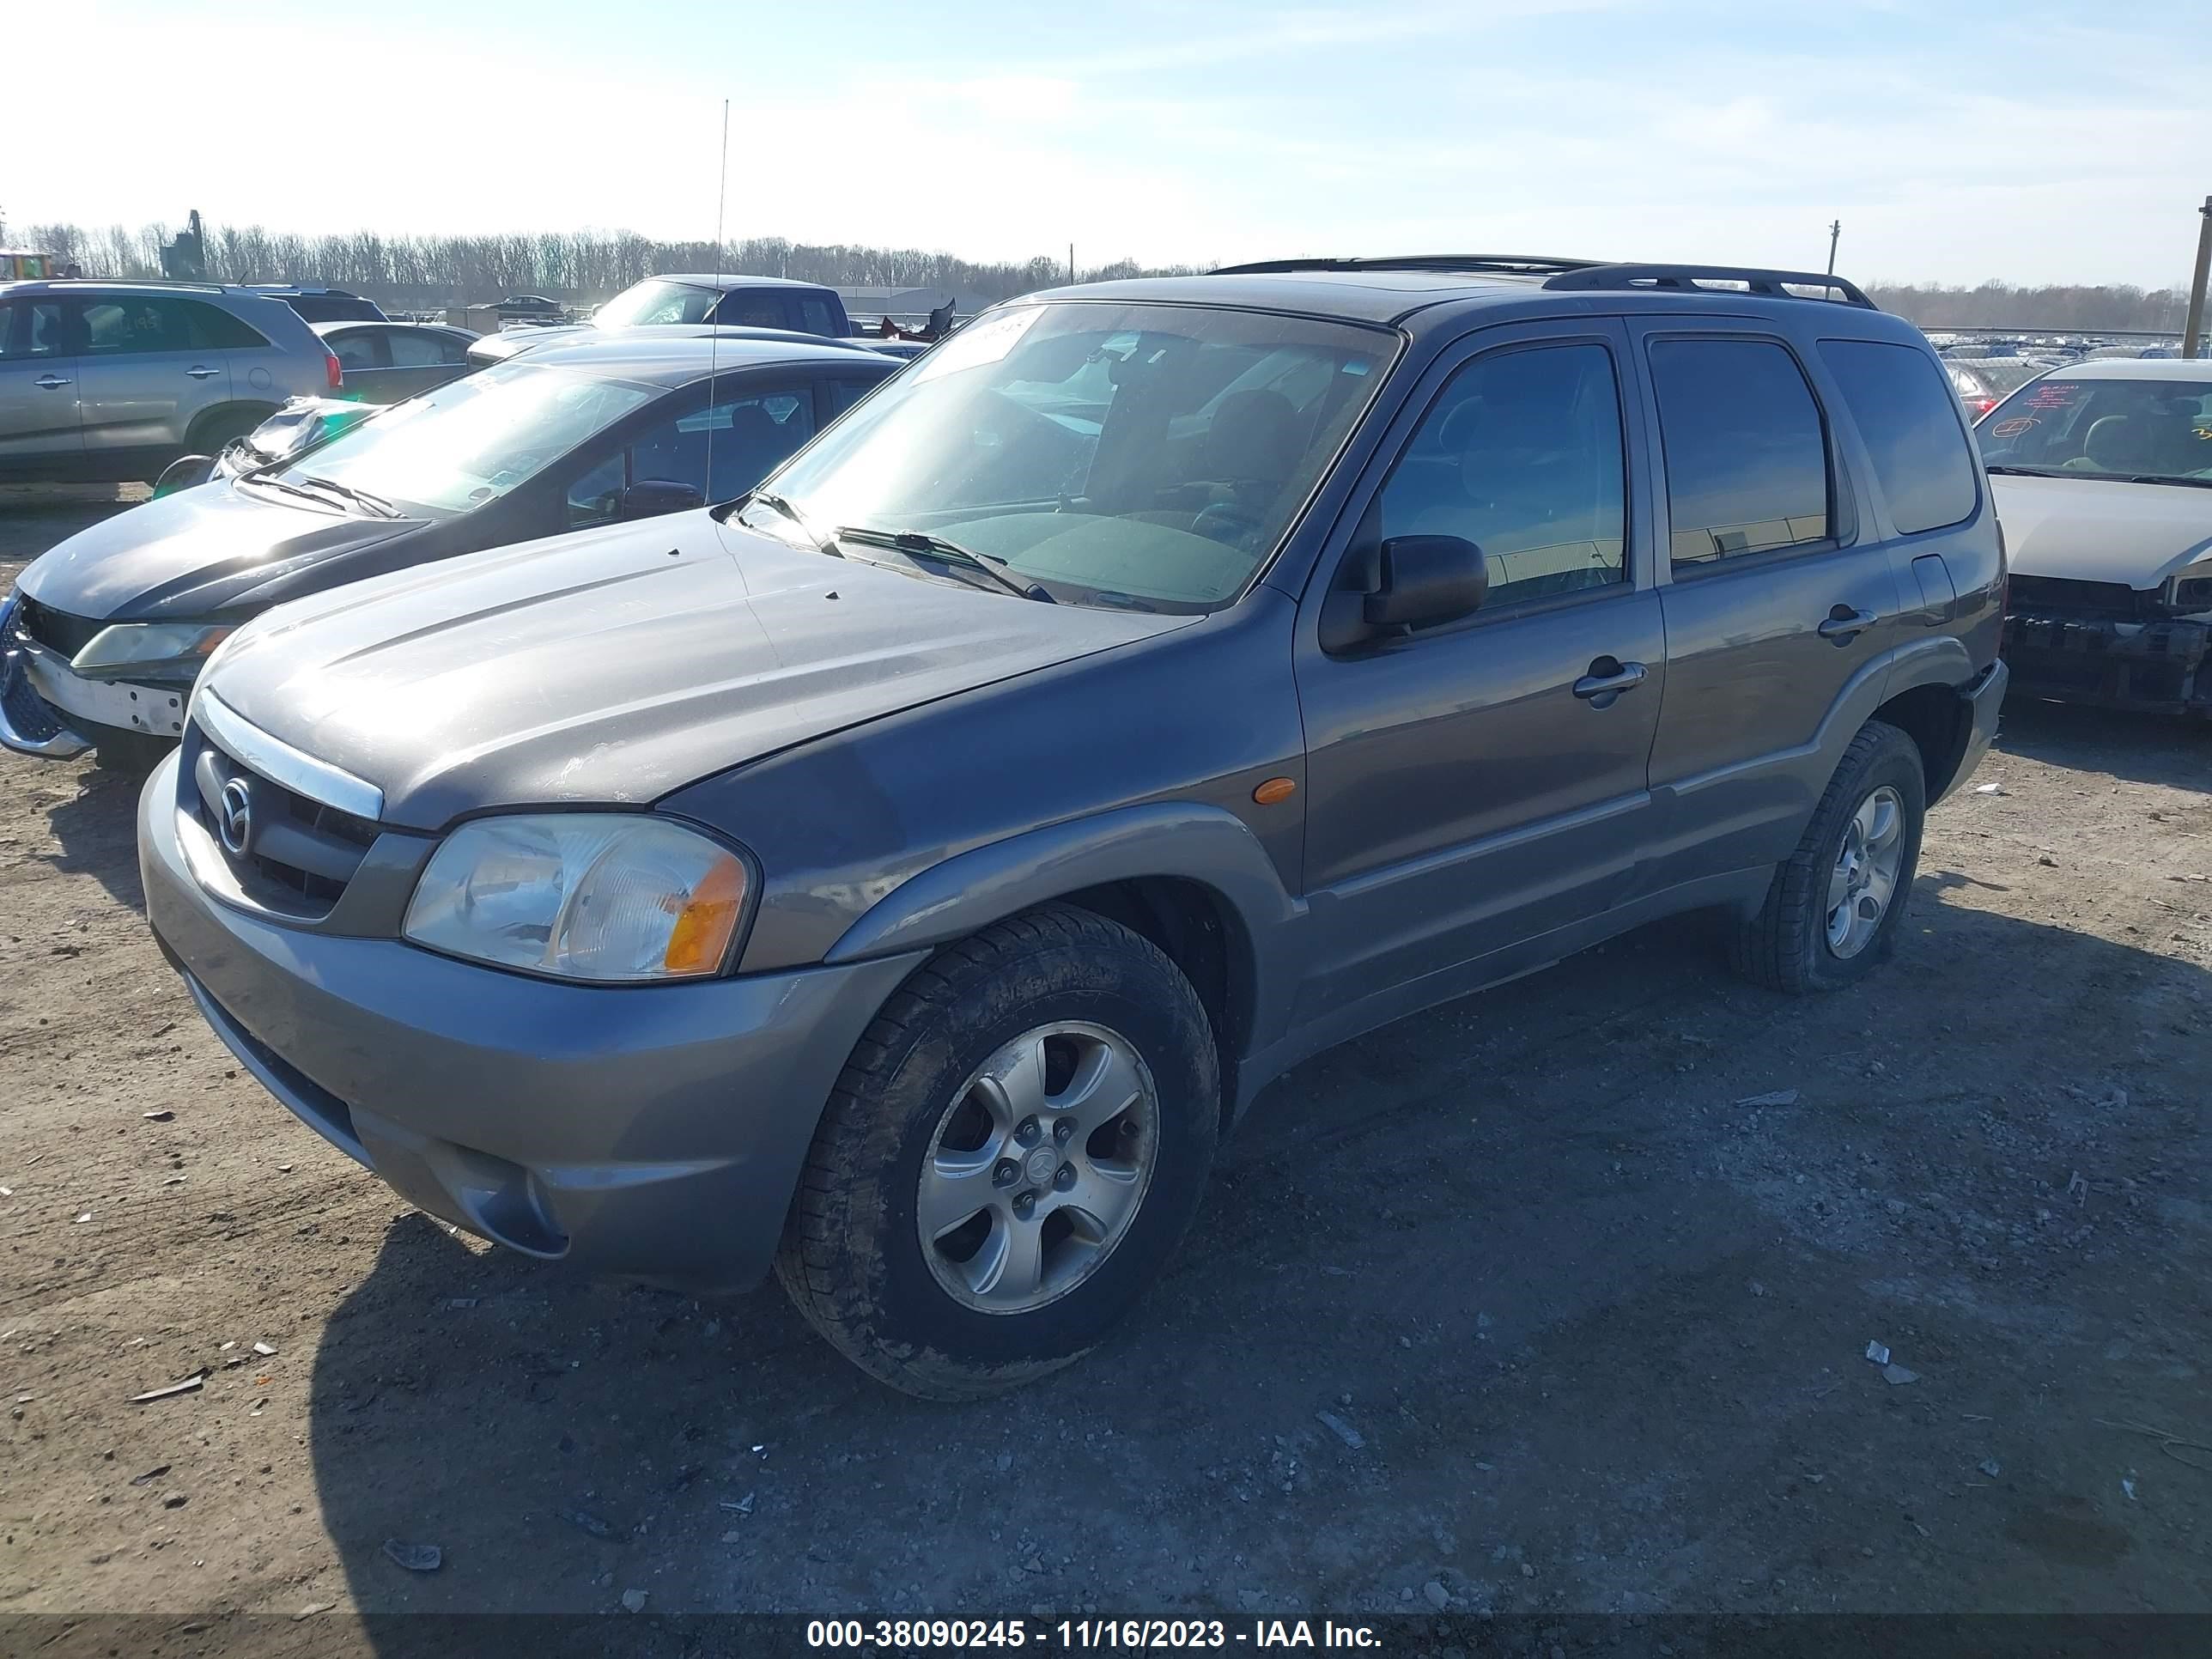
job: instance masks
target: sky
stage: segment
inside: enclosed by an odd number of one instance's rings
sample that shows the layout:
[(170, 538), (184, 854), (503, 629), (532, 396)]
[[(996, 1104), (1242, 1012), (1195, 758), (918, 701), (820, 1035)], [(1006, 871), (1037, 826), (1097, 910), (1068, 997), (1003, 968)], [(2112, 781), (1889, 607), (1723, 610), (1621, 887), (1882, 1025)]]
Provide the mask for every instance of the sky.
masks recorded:
[(204, 0), (78, 0), (69, 35), (98, 46), (70, 76), (12, 76), (0, 207), (9, 225), (207, 221), (283, 230), (473, 233), (591, 228), (705, 240), (715, 234), (723, 100), (730, 105), (725, 234), (937, 248), (975, 259), (1057, 258), (1203, 264), (1317, 252), (1501, 252), (1820, 268), (1840, 218), (1839, 271), (1863, 280), (2186, 284), (2211, 167), (2203, 143), (2212, 48), (2203, 0), (1953, 4), (1790, 0), (1378, 0), (1343, 7), (1095, 0), (1076, 8), (1020, 0), (663, 0), (647, 6), (556, 0), (471, 8), (400, 0), (333, 9), (219, 7)]

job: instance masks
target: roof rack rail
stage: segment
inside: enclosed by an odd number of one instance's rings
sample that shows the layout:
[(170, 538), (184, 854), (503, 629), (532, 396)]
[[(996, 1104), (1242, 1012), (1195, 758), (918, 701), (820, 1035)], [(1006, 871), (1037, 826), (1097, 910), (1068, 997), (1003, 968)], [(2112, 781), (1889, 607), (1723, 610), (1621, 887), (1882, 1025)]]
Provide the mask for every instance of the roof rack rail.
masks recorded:
[(1224, 275), (1287, 273), (1301, 271), (1419, 271), (1547, 275), (1601, 267), (1603, 262), (1553, 256), (1515, 254), (1431, 254), (1402, 256), (1296, 258), (1253, 262), (1222, 267), (1210, 274)]
[(1730, 292), (1743, 291), (1768, 297), (1812, 298), (1789, 291), (1795, 287), (1823, 289), (1822, 301), (1831, 294), (1841, 295), (1841, 302), (1866, 309), (1880, 309), (1856, 285), (1831, 274), (1716, 265), (1624, 264), (1593, 265), (1564, 271), (1548, 277), (1543, 286), (1554, 290), (1590, 290), (1644, 288), (1672, 291)]

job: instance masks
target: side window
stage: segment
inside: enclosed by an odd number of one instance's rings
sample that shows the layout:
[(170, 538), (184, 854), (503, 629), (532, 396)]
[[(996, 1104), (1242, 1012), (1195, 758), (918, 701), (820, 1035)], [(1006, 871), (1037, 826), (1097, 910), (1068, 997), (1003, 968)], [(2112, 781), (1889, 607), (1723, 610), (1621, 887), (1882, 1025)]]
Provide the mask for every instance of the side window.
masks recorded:
[(724, 325), (783, 329), (792, 325), (781, 295), (763, 290), (738, 290), (726, 295), (716, 314), (716, 321)]
[(374, 331), (362, 329), (348, 331), (325, 337), (332, 354), (337, 358), (343, 370), (371, 370), (385, 367), (377, 349)]
[(181, 301), (165, 297), (125, 295), (112, 300), (96, 300), (87, 304), (83, 313), (87, 355), (104, 356), (192, 349), (190, 329)]
[(836, 379), (827, 383), (829, 416), (833, 419), (856, 403), (879, 383), (875, 380), (859, 381)]
[(571, 483), (567, 492), (568, 523), (570, 528), (583, 528), (612, 522), (617, 516), (622, 493), (627, 483), (627, 451), (617, 451), (586, 471)]
[[(629, 447), (587, 471), (568, 490), (568, 524), (574, 528), (611, 521), (619, 511), (621, 492), (629, 484), (649, 479), (689, 483), (702, 489), (708, 501), (725, 501), (744, 493), (813, 434), (811, 398), (805, 389), (794, 387), (727, 402), (659, 422), (634, 440)], [(712, 478), (708, 477), (709, 448), (712, 452)]]
[(1793, 356), (1778, 343), (1755, 340), (1703, 338), (1654, 340), (1649, 356), (1658, 405), (1671, 525), (1671, 557), (1674, 566), (1694, 568), (1731, 557), (1823, 542), (1830, 534), (1829, 471), (1824, 429), (1818, 404)]
[(1941, 372), (1923, 353), (1908, 346), (1871, 342), (1834, 340), (1820, 342), (1819, 350), (1838, 386), (1866, 447), (1899, 533), (1909, 534), (1958, 523), (1973, 513), (1977, 495), (1972, 457), (1954, 398)]
[(1626, 485), (1620, 399), (1612, 355), (1602, 344), (1582, 343), (1503, 351), (1480, 358), (1455, 374), (1425, 416), (1379, 495), (1377, 539), (1415, 534), (1453, 534), (1476, 544), (1488, 557), (1491, 606), (1626, 581)]
[(441, 365), (450, 361), (444, 354), (440, 337), (404, 329), (384, 330), (392, 366), (397, 367), (428, 367)]
[(192, 349), (248, 349), (267, 346), (267, 340), (245, 322), (217, 307), (194, 301), (179, 301), (173, 302), (183, 311), (189, 343)]
[(438, 343), (441, 363), (447, 365), (465, 364), (467, 361), (467, 351), (470, 341), (459, 335), (452, 333), (440, 333), (434, 337)]
[(837, 332), (835, 313), (826, 300), (814, 295), (801, 295), (799, 301), (802, 329), (805, 331), (825, 336), (831, 336)]
[(0, 360), (26, 360), (61, 356), (66, 353), (66, 329), (64, 310), (59, 301), (24, 299), (0, 306)]

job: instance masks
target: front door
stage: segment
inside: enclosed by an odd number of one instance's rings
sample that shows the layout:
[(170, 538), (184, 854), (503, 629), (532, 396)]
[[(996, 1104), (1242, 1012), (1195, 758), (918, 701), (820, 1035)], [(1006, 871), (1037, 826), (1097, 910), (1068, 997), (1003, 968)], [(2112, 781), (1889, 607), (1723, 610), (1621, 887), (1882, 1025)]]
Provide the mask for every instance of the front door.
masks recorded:
[[(1298, 1017), (1326, 1019), (1370, 998), (1413, 1006), (1407, 987), (1609, 909), (1632, 894), (1650, 809), (1645, 775), (1666, 675), (1665, 641), (1644, 518), (1644, 441), (1619, 325), (1594, 320), (1486, 331), (1431, 370), (1377, 457), (1384, 473), (1334, 567), (1325, 560), (1304, 604), (1297, 672), (1309, 752), (1305, 880), (1316, 949)], [(1484, 605), (1467, 620), (1334, 654), (1322, 647), (1316, 620), (1324, 586), (1358, 585), (1359, 569), (1383, 539), (1413, 534), (1455, 534), (1483, 549), (1491, 584)]]
[(74, 477), (83, 454), (78, 393), (79, 365), (67, 333), (69, 319), (58, 298), (27, 296), (0, 303), (0, 471), (23, 477)]
[(1809, 778), (1803, 761), (1852, 679), (1876, 674), (1905, 624), (1900, 590), (1877, 526), (1858, 511), (1837, 434), (1814, 389), (1820, 374), (1786, 341), (1749, 323), (1716, 322), (1692, 330), (1656, 319), (1635, 330), (1648, 367), (1662, 453), (1671, 580), (1664, 589), (1670, 692), (1652, 755), (1650, 780), (1662, 818), (1656, 876), (1662, 885), (1719, 876), (1788, 859), (1826, 780)]

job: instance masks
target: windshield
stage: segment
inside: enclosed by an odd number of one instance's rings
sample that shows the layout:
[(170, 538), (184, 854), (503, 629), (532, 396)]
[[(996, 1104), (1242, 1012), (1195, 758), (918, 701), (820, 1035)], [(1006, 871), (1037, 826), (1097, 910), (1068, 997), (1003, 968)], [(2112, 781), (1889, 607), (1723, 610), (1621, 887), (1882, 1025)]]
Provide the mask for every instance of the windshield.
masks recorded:
[(1984, 417), (1975, 428), (1985, 464), (2032, 471), (2184, 482), (2212, 481), (2212, 380), (2078, 378), (2052, 374), (2015, 392)]
[(650, 277), (629, 287), (600, 306), (592, 319), (594, 325), (603, 329), (705, 322), (720, 298), (717, 290)]
[[(1235, 599), (1276, 547), (1367, 404), (1397, 337), (1380, 329), (1213, 307), (1066, 301), (1001, 309), (951, 336), (860, 404), (767, 486), (824, 534), (848, 529), (930, 535), (985, 556), (1059, 600), (1129, 605), (1175, 612), (1206, 611)], [(794, 520), (763, 501), (745, 507), (743, 522), (805, 543)]]
[(465, 377), (389, 410), (312, 449), (298, 461), (270, 476), (295, 484), (325, 479), (392, 501), (441, 512), (465, 512), (506, 495), (605, 427), (659, 394), (652, 388), (592, 378), (573, 371), (513, 362)]

